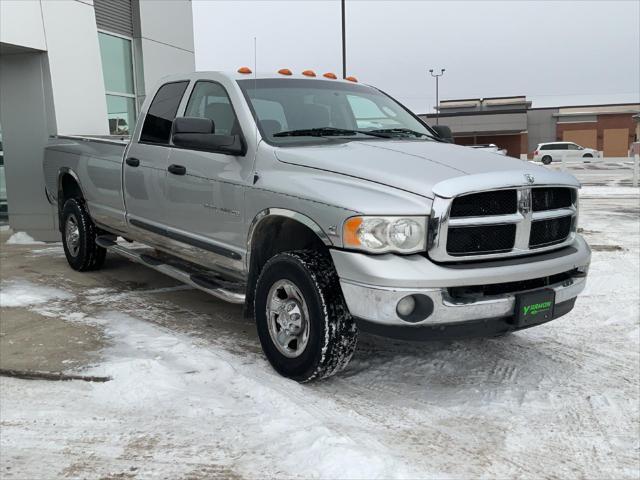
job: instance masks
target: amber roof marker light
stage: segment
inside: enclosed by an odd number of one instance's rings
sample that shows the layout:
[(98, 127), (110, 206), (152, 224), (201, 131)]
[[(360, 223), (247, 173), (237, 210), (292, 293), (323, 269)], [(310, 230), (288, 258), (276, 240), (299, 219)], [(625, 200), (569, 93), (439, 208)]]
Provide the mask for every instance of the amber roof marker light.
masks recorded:
[(278, 70), (278, 73), (282, 75), (292, 76), (292, 72), (290, 69), (286, 68), (281, 68), (283, 69)]
[(323, 77), (331, 79), (337, 79), (337, 75), (331, 72), (328, 72), (323, 74)]
[(237, 71), (238, 73), (243, 74), (251, 74), (252, 72), (252, 70), (248, 67), (244, 66), (246, 67), (240, 67)]
[(353, 76), (347, 76), (345, 79), (345, 80), (356, 83), (358, 82), (357, 78)]
[(302, 75), (310, 77), (316, 77), (316, 75), (314, 71), (312, 70), (304, 70), (302, 73)]

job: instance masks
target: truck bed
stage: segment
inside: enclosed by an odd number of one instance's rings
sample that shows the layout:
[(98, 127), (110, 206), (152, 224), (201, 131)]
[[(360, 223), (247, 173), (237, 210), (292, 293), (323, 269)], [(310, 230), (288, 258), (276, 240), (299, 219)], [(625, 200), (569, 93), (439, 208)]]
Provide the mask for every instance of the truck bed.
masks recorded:
[(118, 136), (52, 136), (45, 150), (43, 163), (46, 191), (50, 201), (57, 201), (58, 197), (59, 182), (65, 174), (74, 176), (83, 189), (83, 194), (93, 218), (96, 222), (119, 229), (124, 228), (124, 207), (122, 191), (122, 165), (123, 157), (128, 141), (128, 137)]

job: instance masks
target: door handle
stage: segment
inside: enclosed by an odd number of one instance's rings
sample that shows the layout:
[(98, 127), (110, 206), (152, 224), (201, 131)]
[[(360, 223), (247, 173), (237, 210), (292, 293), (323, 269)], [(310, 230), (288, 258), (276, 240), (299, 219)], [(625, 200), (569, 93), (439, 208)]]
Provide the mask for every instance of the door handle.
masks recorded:
[(137, 167), (141, 164), (140, 163), (139, 159), (131, 157), (128, 157), (126, 160), (127, 165), (131, 166), (132, 167)]
[(184, 166), (180, 165), (173, 164), (168, 167), (168, 171), (173, 174), (178, 175), (185, 175), (186, 173), (186, 169)]

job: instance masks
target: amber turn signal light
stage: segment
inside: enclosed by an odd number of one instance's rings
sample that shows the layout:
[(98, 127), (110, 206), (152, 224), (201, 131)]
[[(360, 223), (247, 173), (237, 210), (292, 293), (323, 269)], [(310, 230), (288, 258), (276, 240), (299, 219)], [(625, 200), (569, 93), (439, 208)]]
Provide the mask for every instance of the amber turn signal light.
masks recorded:
[(358, 230), (362, 224), (363, 221), (361, 217), (352, 217), (345, 221), (343, 228), (343, 241), (345, 245), (352, 246), (358, 246), (361, 244), (360, 240), (358, 236)]

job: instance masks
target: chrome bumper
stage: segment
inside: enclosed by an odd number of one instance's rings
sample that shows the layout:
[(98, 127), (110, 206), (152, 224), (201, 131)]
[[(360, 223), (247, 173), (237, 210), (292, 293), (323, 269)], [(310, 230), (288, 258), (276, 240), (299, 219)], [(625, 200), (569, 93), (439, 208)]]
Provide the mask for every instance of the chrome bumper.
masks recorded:
[[(341, 281), (342, 288), (349, 310), (353, 316), (376, 323), (399, 326), (420, 326), (457, 323), (485, 319), (507, 317), (514, 315), (516, 299), (516, 294), (508, 294), (490, 297), (466, 303), (458, 303), (448, 295), (446, 289), (402, 289), (378, 288), (370, 286), (356, 284), (346, 281)], [(422, 294), (430, 297), (434, 305), (433, 313), (423, 321), (415, 323), (410, 323), (403, 320), (396, 314), (396, 305), (401, 299), (410, 294)], [(575, 298), (582, 292), (586, 284), (586, 277), (576, 277), (559, 284), (548, 286), (556, 292), (556, 304)]]
[[(421, 258), (421, 268), (417, 268), (416, 260), (405, 257), (396, 257), (397, 261), (387, 264), (389, 268), (386, 272), (403, 286), (397, 287), (372, 283), (349, 277), (357, 277), (353, 269), (354, 262), (339, 263), (345, 252), (334, 255), (342, 289), (347, 305), (352, 315), (358, 318), (383, 325), (411, 327), (458, 323), (486, 319), (514, 316), (517, 292), (479, 298), (463, 302), (448, 295), (448, 287), (502, 283), (542, 277), (578, 269), (585, 273), (579, 274), (560, 283), (547, 286), (555, 291), (556, 305), (577, 297), (585, 287), (591, 252), (585, 241), (579, 237), (570, 254), (529, 264), (527, 269), (509, 263), (503, 266), (475, 264), (465, 268), (449, 268), (435, 265), (426, 258)], [(404, 297), (411, 294), (428, 296), (433, 301), (433, 313), (420, 322), (408, 322), (400, 318), (396, 312), (397, 303)], [(428, 269), (432, 275), (421, 282), (417, 282), (416, 273), (423, 269)], [(400, 281), (402, 269), (406, 275), (404, 281)], [(447, 270), (441, 275), (432, 276), (440, 270)], [(411, 285), (405, 286), (409, 277)], [(385, 275), (383, 270), (376, 275)], [(369, 270), (362, 272), (368, 275)], [(350, 253), (346, 255), (362, 255)]]

